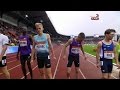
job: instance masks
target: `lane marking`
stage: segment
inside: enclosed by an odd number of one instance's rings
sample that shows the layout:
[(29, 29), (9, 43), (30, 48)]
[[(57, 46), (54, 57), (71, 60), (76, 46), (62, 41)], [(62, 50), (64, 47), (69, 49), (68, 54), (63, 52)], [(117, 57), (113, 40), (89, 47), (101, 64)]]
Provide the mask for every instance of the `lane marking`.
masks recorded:
[[(32, 70), (32, 71), (36, 69), (38, 66), (37, 64)], [(29, 75), (30, 72), (29, 72), (25, 75)], [(21, 79), (23, 79), (25, 77), (23, 76)]]
[(63, 49), (62, 49), (59, 56), (57, 64), (53, 75), (53, 79), (55, 79), (56, 74), (58, 67), (60, 60), (60, 58), (62, 54)]
[(86, 78), (82, 71), (79, 69), (79, 71), (84, 79), (86, 79)]
[[(96, 64), (90, 61), (90, 60), (86, 60), (95, 66), (96, 68)], [(95, 57), (97, 57), (93, 55), (85, 52), (85, 53), (89, 55), (90, 56)], [(117, 79), (119, 78), (115, 77), (112, 73), (111, 76), (116, 79)], [(114, 63), (113, 64), (114, 66)]]

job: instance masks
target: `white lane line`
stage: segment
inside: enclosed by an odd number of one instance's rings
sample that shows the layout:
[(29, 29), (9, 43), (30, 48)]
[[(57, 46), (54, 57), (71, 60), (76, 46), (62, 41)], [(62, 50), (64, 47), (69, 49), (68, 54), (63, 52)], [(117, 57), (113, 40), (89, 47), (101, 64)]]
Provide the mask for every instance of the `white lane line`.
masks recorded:
[(84, 79), (86, 79), (85, 75), (84, 75), (80, 69), (79, 70), (79, 71)]
[(14, 60), (7, 62), (7, 64), (10, 63), (17, 61), (18, 60)]
[[(37, 64), (32, 70), (35, 70), (38, 66)], [(29, 75), (30, 72), (29, 72), (25, 75)], [(23, 76), (21, 79), (23, 79), (25, 77)]]
[[(10, 71), (19, 66), (21, 66), (21, 64), (19, 64), (7, 70)], [(0, 73), (1, 76), (3, 73)]]
[(62, 54), (63, 49), (62, 49), (59, 56), (57, 64), (54, 72), (53, 79), (55, 79), (55, 77), (58, 67), (60, 59), (60, 58)]
[(7, 57), (8, 60), (12, 58), (16, 58), (16, 56), (10, 56), (12, 57)]

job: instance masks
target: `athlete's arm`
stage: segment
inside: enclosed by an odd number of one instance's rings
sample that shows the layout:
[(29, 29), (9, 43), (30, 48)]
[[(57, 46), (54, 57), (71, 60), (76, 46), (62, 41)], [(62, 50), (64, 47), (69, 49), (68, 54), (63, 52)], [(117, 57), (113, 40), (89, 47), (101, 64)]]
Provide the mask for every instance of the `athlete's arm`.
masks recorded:
[(50, 35), (48, 33), (47, 36), (48, 43), (50, 47), (50, 49), (52, 53), (53, 57), (55, 57), (54, 51), (53, 48), (51, 41)]
[(17, 58), (18, 59), (19, 59), (20, 49), (20, 43), (18, 46)]
[(100, 58), (99, 54), (102, 46), (101, 42), (98, 42), (96, 52), (96, 60), (97, 64), (100, 63)]
[(30, 44), (32, 45), (33, 41), (33, 37), (29, 35)]
[(116, 48), (117, 43), (114, 42), (114, 52), (113, 50), (114, 53), (116, 64), (119, 65), (118, 58), (118, 56)]
[(81, 50), (84, 56), (85, 56), (84, 50), (83, 49), (83, 45), (80, 45)]
[(66, 51), (67, 46), (69, 46), (71, 44), (72, 40), (73, 39), (69, 39), (65, 45), (64, 43), (63, 50), (63, 54), (65, 57)]
[(33, 42), (32, 43), (31, 56), (31, 60), (34, 60), (35, 52), (35, 42), (33, 37), (32, 40)]

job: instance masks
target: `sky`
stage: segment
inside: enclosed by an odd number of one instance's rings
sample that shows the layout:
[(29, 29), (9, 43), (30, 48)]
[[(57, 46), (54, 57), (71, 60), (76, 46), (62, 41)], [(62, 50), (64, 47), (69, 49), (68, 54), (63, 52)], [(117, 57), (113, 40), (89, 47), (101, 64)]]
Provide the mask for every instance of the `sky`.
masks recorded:
[[(63, 35), (72, 35), (77, 36), (80, 32), (84, 32), (86, 36), (94, 36), (95, 34), (100, 35), (104, 35), (105, 30), (109, 28), (115, 29), (117, 32), (118, 33), (120, 34), (120, 11), (46, 11), (46, 12), (54, 27), (57, 32)], [(96, 14), (99, 14), (99, 20), (91, 20), (91, 16), (96, 16)]]

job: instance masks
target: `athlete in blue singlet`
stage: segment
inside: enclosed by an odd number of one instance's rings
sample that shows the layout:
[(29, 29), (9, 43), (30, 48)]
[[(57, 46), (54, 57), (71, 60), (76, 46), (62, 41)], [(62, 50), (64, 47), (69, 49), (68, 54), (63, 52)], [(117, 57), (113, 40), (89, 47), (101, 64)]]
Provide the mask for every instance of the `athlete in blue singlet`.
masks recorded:
[(66, 57), (65, 53), (66, 51), (66, 47), (70, 45), (69, 50), (68, 60), (67, 67), (67, 78), (70, 79), (70, 75), (72, 63), (74, 62), (76, 73), (76, 77), (78, 80), (79, 76), (78, 74), (79, 70), (79, 66), (80, 64), (79, 59), (80, 47), (82, 51), (85, 58), (86, 59), (82, 45), (82, 42), (85, 38), (85, 34), (84, 33), (80, 33), (78, 36), (78, 37), (67, 40), (69, 41), (64, 45), (63, 52), (63, 56), (64, 54), (63, 59), (67, 58)]
[(113, 67), (112, 60), (115, 58), (117, 66), (119, 66), (117, 54), (115, 47), (116, 49), (116, 43), (112, 40), (116, 32), (114, 29), (107, 29), (104, 34), (105, 34), (105, 36), (104, 40), (103, 40), (99, 42), (98, 41), (96, 56), (97, 63), (97, 67), (100, 67), (101, 69), (102, 75), (102, 79), (110, 79), (111, 77), (111, 75)]
[(37, 58), (37, 61), (40, 74), (40, 75), (42, 78), (43, 79), (47, 78), (46, 77), (44, 69), (45, 66), (47, 74), (47, 75), (49, 79), (52, 79), (51, 64), (50, 60), (50, 56), (49, 53), (50, 55), (50, 50), (49, 50), (50, 48), (53, 56), (53, 59), (56, 59), (53, 49), (53, 47), (51, 43), (50, 35), (45, 33), (43, 33), (44, 28), (43, 27), (42, 23), (35, 23), (36, 31), (39, 33), (33, 37), (33, 45), (31, 58), (33, 61), (34, 57), (34, 53)]

